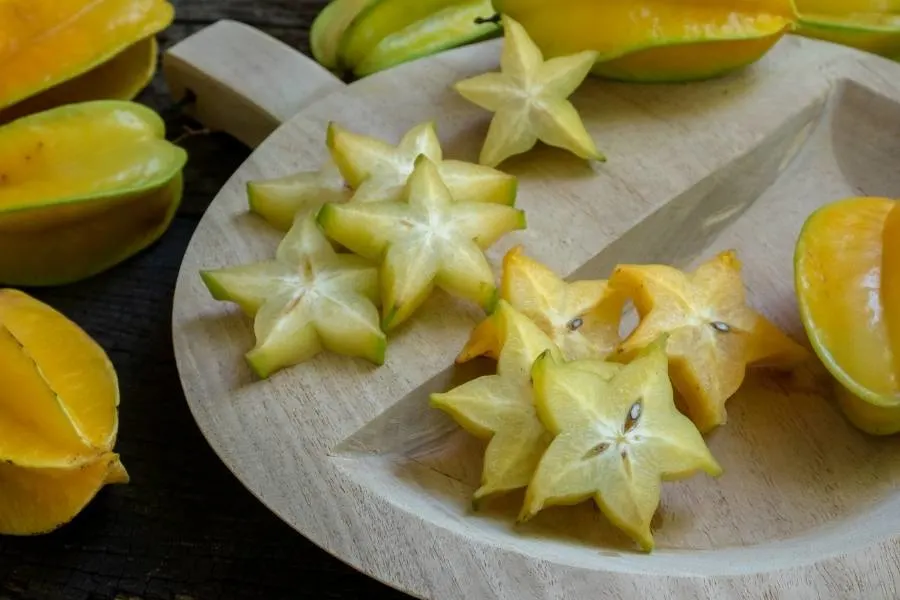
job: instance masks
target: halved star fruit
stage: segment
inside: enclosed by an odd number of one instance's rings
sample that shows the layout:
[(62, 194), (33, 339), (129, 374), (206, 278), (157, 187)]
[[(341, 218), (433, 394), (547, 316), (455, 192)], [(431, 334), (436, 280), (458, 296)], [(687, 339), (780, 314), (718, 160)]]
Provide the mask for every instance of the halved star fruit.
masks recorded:
[(541, 421), (555, 437), (540, 460), (527, 490), (520, 520), (528, 520), (544, 508), (555, 505), (572, 505), (593, 498), (606, 517), (648, 552), (655, 546), (649, 523), (659, 505), (661, 482), (687, 478), (701, 471), (713, 476), (721, 475), (722, 469), (707, 447), (700, 433), (690, 420), (677, 410), (669, 377), (665, 345), (667, 336), (661, 336), (626, 366), (621, 367), (610, 377), (604, 377), (581, 366), (586, 361), (562, 362), (545, 352), (536, 360), (532, 370), (535, 407)]
[(250, 210), (278, 229), (287, 232), (293, 225), (297, 216), (317, 211), (324, 203), (349, 201), (352, 195), (352, 189), (347, 185), (333, 161), (327, 160), (318, 170), (299, 172), (273, 179), (249, 181), (247, 187)]
[[(545, 265), (525, 255), (522, 247), (518, 245), (508, 251), (504, 258), (500, 290), (500, 297), (531, 319), (548, 335), (568, 359), (589, 358), (605, 358), (615, 350), (619, 342), (619, 326), (625, 301), (625, 295), (613, 288), (604, 280), (584, 280), (567, 283)], [(467, 344), (456, 360), (461, 363), (482, 355), (496, 358), (501, 348), (493, 317), (488, 317), (474, 329)]]
[(445, 160), (433, 122), (426, 122), (417, 125), (405, 133), (396, 147), (380, 139), (351, 132), (334, 123), (328, 124), (327, 147), (342, 176), (354, 190), (352, 202), (401, 201), (404, 195), (406, 183), (413, 170), (418, 156), (423, 155), (435, 163), (441, 178), (449, 189), (454, 200), (461, 202), (481, 202), (514, 205), (517, 192), (517, 178), (492, 168), (457, 160)]
[(740, 263), (735, 252), (730, 249), (702, 264), (690, 274), (667, 265), (619, 265), (610, 278), (610, 284), (632, 300), (640, 318), (639, 324), (617, 350), (625, 360), (666, 332), (671, 335), (667, 345), (672, 380), (684, 403), (683, 410), (704, 433), (726, 422), (725, 402), (738, 390), (744, 379), (749, 359), (772, 366), (779, 355), (793, 366), (796, 355), (804, 351), (770, 324), (760, 325), (762, 317), (747, 305)]
[(201, 275), (212, 296), (218, 300), (234, 302), (249, 316), (254, 317), (255, 347), (245, 356), (253, 370), (260, 378), (266, 378), (278, 370), (303, 362), (325, 350), (348, 356), (362, 358), (379, 365), (385, 361), (386, 339), (378, 324), (378, 272), (375, 266), (361, 257), (350, 254), (337, 254), (317, 227), (313, 213), (299, 219), (279, 245), (275, 260), (203, 271)]
[(524, 212), (511, 206), (458, 200), (453, 198), (435, 163), (424, 155), (419, 157), (406, 189), (406, 201), (336, 204), (327, 204), (319, 211), (318, 220), (327, 235), (346, 248), (364, 257), (381, 263), (380, 280), (383, 309), (382, 326), (386, 332), (394, 329), (409, 318), (431, 294), (435, 286), (452, 295), (473, 301), (489, 312), (496, 306), (497, 294), (493, 271), (483, 252), (508, 232), (526, 228)]
[(795, 283), (801, 318), (814, 350), (837, 383), (838, 398), (841, 408), (854, 425), (870, 434), (885, 435), (900, 432), (900, 201), (883, 198), (857, 197), (831, 203), (813, 213), (806, 222), (797, 241), (795, 257)]
[(507, 16), (503, 16), (505, 34), (504, 45), (501, 57), (501, 72), (483, 74), (454, 83), (454, 89), (467, 100), (494, 113), (479, 159), (483, 165), (496, 166), (511, 156), (530, 151), (538, 141), (567, 150), (584, 159), (605, 160), (584, 125), (574, 106), (567, 100), (582, 83), (589, 73), (597, 56), (595, 51), (585, 51), (544, 61), (542, 53), (522, 26)]
[(529, 483), (535, 468), (551, 438), (537, 417), (533, 405), (530, 378), (531, 367), (536, 357), (546, 351), (558, 352), (551, 341), (536, 325), (506, 302), (501, 300), (495, 313), (503, 348), (500, 353), (497, 374), (479, 377), (444, 393), (431, 394), (431, 406), (446, 412), (464, 429), (480, 439), (489, 440), (485, 453), (481, 484), (473, 496), (476, 502), (486, 496), (525, 487)]

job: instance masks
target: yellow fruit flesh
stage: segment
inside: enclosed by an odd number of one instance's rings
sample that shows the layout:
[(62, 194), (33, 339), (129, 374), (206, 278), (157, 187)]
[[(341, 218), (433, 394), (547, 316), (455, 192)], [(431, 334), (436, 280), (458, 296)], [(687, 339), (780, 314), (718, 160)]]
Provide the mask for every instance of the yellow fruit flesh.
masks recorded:
[(816, 353), (848, 393), (843, 395), (842, 404), (853, 422), (863, 429), (875, 433), (900, 432), (900, 337), (897, 322), (900, 297), (898, 279), (900, 275), (900, 218), (896, 201), (880, 198), (853, 198), (831, 204), (814, 213), (806, 223), (797, 244), (795, 279), (801, 316)]
[(0, 73), (0, 107), (7, 107), (35, 94), (81, 75), (107, 61), (133, 44), (162, 30), (170, 24), (174, 16), (173, 6), (164, 0), (4, 0), (0, 5)]
[(797, 0), (797, 6), (800, 16), (798, 34), (852, 47), (884, 56), (900, 58), (900, 3), (896, 0)]
[(132, 45), (108, 61), (76, 78), (67, 81), (0, 111), (0, 124), (28, 115), (51, 109), (63, 105), (102, 99), (131, 100), (150, 82), (156, 70), (158, 46), (156, 38), (151, 36)]

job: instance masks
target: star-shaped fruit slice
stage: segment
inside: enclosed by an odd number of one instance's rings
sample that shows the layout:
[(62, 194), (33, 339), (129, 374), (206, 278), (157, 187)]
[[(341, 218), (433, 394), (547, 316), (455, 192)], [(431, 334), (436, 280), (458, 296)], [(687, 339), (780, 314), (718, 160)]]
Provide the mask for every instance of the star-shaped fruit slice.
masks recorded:
[(517, 178), (487, 166), (456, 160), (444, 160), (441, 146), (433, 122), (424, 122), (413, 127), (405, 133), (397, 146), (393, 146), (386, 141), (347, 130), (334, 123), (328, 125), (327, 146), (341, 175), (355, 191), (352, 198), (352, 202), (398, 201), (403, 198), (406, 183), (420, 155), (424, 155), (436, 164), (439, 173), (454, 199), (461, 202), (484, 202), (514, 205), (517, 192)]
[(532, 372), (535, 407), (541, 421), (555, 437), (540, 460), (527, 490), (520, 520), (527, 521), (548, 505), (572, 505), (593, 498), (606, 517), (648, 552), (655, 545), (649, 524), (660, 502), (660, 482), (687, 478), (701, 471), (717, 477), (722, 469), (710, 452), (697, 428), (675, 406), (665, 350), (666, 336), (662, 336), (610, 377), (602, 377), (580, 365), (586, 361), (562, 362), (549, 353), (542, 354), (535, 362)]
[[(495, 313), (498, 332), (502, 342), (496, 374), (479, 377), (446, 392), (431, 394), (431, 405), (447, 413), (464, 429), (480, 439), (489, 440), (484, 457), (481, 485), (473, 496), (476, 502), (490, 495), (518, 489), (527, 486), (540, 459), (552, 438), (538, 418), (534, 408), (530, 378), (531, 367), (536, 357), (546, 351), (558, 356), (558, 350), (549, 338), (529, 319), (501, 299)], [(620, 366), (606, 363), (598, 369), (598, 376), (610, 377)]]
[(605, 161), (585, 127), (576, 109), (568, 99), (586, 78), (598, 54), (593, 51), (585, 51), (573, 55), (556, 57), (545, 62), (542, 53), (520, 24), (507, 16), (503, 16), (503, 23), (505, 32), (504, 45), (501, 57), (501, 72), (483, 74), (454, 83), (454, 89), (467, 100), (494, 113), (479, 159), (483, 165), (495, 166), (512, 156), (529, 151), (539, 140), (549, 145), (563, 148), (582, 158)]
[(297, 216), (316, 211), (327, 202), (348, 202), (352, 195), (352, 189), (347, 185), (336, 166), (331, 160), (327, 160), (318, 170), (298, 172), (274, 179), (249, 181), (247, 185), (250, 210), (278, 229), (286, 232), (292, 227)]
[(279, 246), (274, 260), (204, 271), (202, 278), (213, 297), (218, 300), (234, 302), (249, 316), (254, 317), (255, 347), (245, 356), (258, 377), (266, 378), (278, 370), (306, 361), (324, 350), (365, 359), (376, 364), (384, 364), (387, 337), (379, 328), (377, 267), (363, 258), (350, 254), (337, 254), (317, 226), (313, 214), (298, 218)]
[[(518, 244), (508, 251), (504, 258), (499, 296), (538, 325), (560, 349), (565, 357), (572, 360), (582, 358), (606, 358), (615, 350), (619, 342), (619, 326), (625, 301), (625, 295), (613, 288), (604, 280), (582, 280), (569, 283), (563, 280), (547, 266), (527, 256)], [(500, 344), (493, 318), (489, 316), (474, 329), (467, 344), (456, 360), (461, 363), (482, 355), (497, 358)]]
[(625, 358), (634, 354), (664, 333), (671, 334), (667, 348), (672, 380), (684, 403), (683, 410), (703, 433), (726, 422), (725, 402), (738, 390), (744, 379), (748, 362), (758, 362), (770, 366), (782, 359), (793, 364), (799, 354), (805, 351), (784, 335), (747, 305), (740, 263), (734, 250), (721, 252), (689, 274), (667, 265), (618, 265), (610, 279), (610, 284), (632, 300), (640, 318), (638, 326), (620, 345), (618, 352)]
[(342, 246), (364, 257), (381, 263), (380, 280), (383, 307), (382, 328), (388, 332), (408, 319), (431, 294), (435, 286), (452, 295), (473, 301), (487, 311), (492, 311), (497, 301), (497, 292), (492, 268), (483, 252), (505, 234), (526, 227), (525, 214), (521, 210), (501, 204), (457, 201), (441, 178), (436, 164), (423, 155), (418, 160), (408, 183), (404, 201), (363, 203), (327, 204), (319, 211), (318, 220), (327, 235)]

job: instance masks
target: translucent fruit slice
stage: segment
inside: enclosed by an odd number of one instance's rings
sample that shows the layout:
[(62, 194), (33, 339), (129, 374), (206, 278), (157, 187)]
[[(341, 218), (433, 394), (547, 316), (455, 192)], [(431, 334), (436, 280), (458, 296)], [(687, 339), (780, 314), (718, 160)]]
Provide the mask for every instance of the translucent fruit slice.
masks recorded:
[(513, 207), (500, 204), (469, 202), (454, 199), (441, 178), (436, 164), (423, 155), (417, 161), (406, 190), (407, 201), (365, 203), (327, 204), (319, 212), (318, 221), (330, 238), (359, 255), (381, 263), (380, 280), (383, 309), (382, 326), (386, 332), (394, 329), (409, 318), (428, 297), (436, 286), (453, 295), (473, 301), (489, 312), (495, 307), (497, 296), (493, 271), (483, 252), (505, 234), (526, 227), (524, 212)]
[(535, 406), (540, 419), (555, 437), (539, 462), (527, 490), (520, 520), (529, 520), (545, 507), (556, 505), (574, 505), (592, 497), (606, 517), (647, 551), (655, 547), (649, 524), (660, 502), (660, 482), (688, 478), (701, 470), (717, 477), (722, 471), (697, 429), (675, 406), (669, 377), (665, 347), (667, 335), (646, 347), (630, 364), (621, 368), (610, 377), (603, 377), (581, 366), (582, 361), (565, 363), (546, 353), (537, 358), (532, 371)]
[(550, 441), (551, 437), (537, 418), (533, 404), (530, 380), (530, 371), (535, 358), (545, 351), (557, 352), (550, 339), (527, 318), (501, 299), (495, 313), (502, 343), (496, 375), (482, 376), (446, 392), (431, 394), (431, 406), (448, 413), (461, 427), (480, 439), (490, 440), (485, 453), (481, 485), (474, 495), (475, 502), (490, 495), (525, 487), (530, 480), (537, 464)]
[(50, 532), (69, 522), (84, 509), (105, 485), (128, 483), (129, 478), (116, 453), (103, 453), (80, 465), (70, 468), (27, 468), (0, 461), (0, 535), (37, 535)]
[(352, 195), (352, 191), (344, 180), (333, 161), (327, 160), (318, 171), (299, 172), (275, 179), (251, 181), (247, 185), (250, 210), (263, 218), (277, 229), (287, 232), (293, 225), (297, 216), (317, 211), (324, 203), (335, 202), (339, 203), (349, 201)]
[(639, 325), (620, 346), (618, 352), (626, 359), (664, 333), (671, 334), (667, 347), (672, 380), (685, 404), (683, 409), (703, 433), (726, 422), (725, 402), (739, 389), (745, 376), (748, 358), (771, 363), (777, 349), (787, 342), (783, 336), (774, 341), (750, 339), (754, 331), (764, 334), (772, 328), (759, 328), (759, 315), (747, 306), (740, 264), (735, 252), (731, 250), (719, 254), (701, 265), (692, 273), (686, 273), (667, 265), (621, 265), (616, 268), (609, 283), (631, 298), (641, 319)]
[(443, 160), (443, 153), (433, 123), (427, 122), (415, 126), (405, 133), (396, 148), (383, 140), (348, 131), (333, 123), (328, 126), (327, 143), (330, 153), (342, 176), (355, 191), (352, 200), (356, 202), (389, 201), (402, 200), (407, 180), (419, 155), (424, 155), (436, 164), (440, 175), (455, 200), (461, 202), (482, 202), (514, 205), (517, 192), (517, 178), (489, 167), (456, 160)]
[(115, 443), (118, 426), (117, 410), (119, 395), (116, 373), (104, 350), (73, 322), (47, 305), (17, 290), (0, 289), (0, 391), (0, 462), (25, 467), (69, 467), (84, 463), (97, 453), (109, 451)]
[(568, 100), (588, 75), (597, 55), (592, 51), (585, 51), (544, 61), (542, 54), (523, 27), (507, 16), (503, 17), (505, 36), (501, 62), (501, 72), (481, 74), (455, 83), (453, 88), (469, 101), (494, 113), (479, 159), (480, 164), (495, 166), (512, 156), (529, 151), (540, 140), (547, 144), (565, 149), (584, 159), (606, 160), (598, 150), (575, 108)]
[[(619, 326), (625, 299), (625, 295), (613, 288), (605, 280), (584, 280), (567, 283), (546, 266), (524, 254), (522, 246), (514, 246), (504, 257), (500, 291), (500, 297), (531, 319), (550, 337), (568, 359), (589, 358), (605, 358), (615, 350), (619, 342)], [(474, 329), (466, 346), (457, 358), (458, 363), (483, 355), (496, 358), (500, 344), (492, 318), (488, 317)]]
[(831, 203), (813, 213), (804, 226), (798, 239), (795, 256), (795, 282), (801, 318), (815, 352), (839, 384), (839, 400), (849, 419), (860, 429), (873, 434), (890, 434), (900, 432), (900, 202), (883, 198), (860, 197)]
[(299, 218), (279, 245), (275, 260), (205, 271), (200, 274), (215, 299), (237, 303), (247, 315), (253, 316), (256, 345), (246, 356), (251, 367), (259, 377), (266, 378), (277, 371), (307, 360), (325, 350), (382, 364), (385, 358), (386, 338), (378, 324), (378, 275), (376, 267), (360, 257), (348, 254), (337, 254), (316, 226), (314, 214)]

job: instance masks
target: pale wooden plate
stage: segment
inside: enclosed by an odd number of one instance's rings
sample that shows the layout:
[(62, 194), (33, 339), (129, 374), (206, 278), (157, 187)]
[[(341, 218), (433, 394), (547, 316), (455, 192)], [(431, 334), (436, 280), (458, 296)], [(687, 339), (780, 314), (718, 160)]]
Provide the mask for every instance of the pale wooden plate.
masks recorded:
[[(381, 367), (327, 354), (263, 381), (254, 380), (242, 356), (253, 345), (252, 325), (233, 306), (213, 300), (198, 277), (198, 270), (270, 258), (280, 235), (247, 211), (246, 181), (316, 168), (324, 158), (327, 121), (395, 142), (412, 125), (434, 119), (446, 156), (475, 162), (490, 116), (448, 89), (453, 81), (498, 68), (499, 39), (408, 64), (345, 87), (299, 55), (246, 28), (228, 22), (177, 48), (166, 58), (169, 77), (197, 91), (200, 117), (254, 144), (299, 109), (262, 144), (215, 198), (187, 250), (174, 299), (173, 337), (186, 398), (202, 431), (223, 461), (261, 501), (305, 537), (365, 573), (416, 596), (435, 599), (632, 598), (693, 600), (699, 598), (871, 599), (900, 597), (900, 438), (872, 438), (851, 427), (815, 379), (786, 381), (754, 375), (728, 404), (729, 422), (707, 438), (726, 474), (666, 484), (654, 529), (658, 549), (640, 554), (589, 505), (544, 511), (526, 527), (513, 525), (521, 496), (513, 494), (474, 515), (469, 499), (479, 480), (483, 446), (426, 403), (428, 392), (447, 389), (460, 376), (452, 362), (481, 314), (472, 306), (438, 293), (390, 342), (387, 363)], [(792, 256), (799, 229), (812, 209), (850, 195), (900, 196), (900, 65), (834, 45), (788, 36), (759, 64), (723, 79), (686, 85), (631, 85), (589, 80), (573, 98), (609, 163), (591, 166), (565, 153), (543, 147), (502, 165), (520, 178), (518, 205), (528, 212), (529, 229), (507, 237), (488, 253), (495, 265), (512, 244), (523, 243), (527, 252), (570, 278), (605, 278), (618, 262), (664, 262), (687, 268), (723, 249), (735, 248), (742, 259), (751, 303), (797, 339), (805, 341), (794, 298)]]

